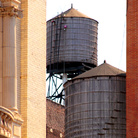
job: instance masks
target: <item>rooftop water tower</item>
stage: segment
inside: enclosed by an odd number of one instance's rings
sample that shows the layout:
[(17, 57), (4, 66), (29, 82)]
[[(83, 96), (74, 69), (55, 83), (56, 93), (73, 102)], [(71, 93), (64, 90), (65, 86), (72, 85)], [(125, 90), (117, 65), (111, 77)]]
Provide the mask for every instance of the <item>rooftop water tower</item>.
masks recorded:
[[(63, 98), (63, 91), (62, 89), (60, 93), (59, 91), (60, 87), (61, 87), (62, 83), (58, 86), (57, 85), (57, 80), (53, 79), (55, 78), (59, 78), (65, 80), (68, 78), (72, 78), (92, 68), (97, 66), (97, 36), (98, 22), (95, 20), (81, 13), (77, 10), (73, 8), (73, 6), (72, 5), (70, 9), (47, 21), (47, 73), (49, 73), (48, 80), (49, 84), (47, 92), (47, 97), (53, 100), (57, 98)], [(52, 87), (55, 87), (53, 92)], [(51, 82), (53, 82), (52, 86), (51, 87)], [(64, 80), (63, 83), (65, 82)]]
[(64, 84), (65, 94), (65, 130), (65, 138), (126, 138), (126, 77), (125, 72), (114, 67), (110, 65), (105, 62), (105, 63), (82, 74), (70, 80)]

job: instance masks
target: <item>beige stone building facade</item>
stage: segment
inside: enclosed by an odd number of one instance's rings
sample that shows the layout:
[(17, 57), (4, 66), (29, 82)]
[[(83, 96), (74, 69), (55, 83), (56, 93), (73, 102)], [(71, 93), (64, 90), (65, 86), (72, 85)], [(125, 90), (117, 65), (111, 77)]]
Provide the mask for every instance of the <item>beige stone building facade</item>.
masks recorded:
[(46, 0), (0, 0), (0, 138), (6, 138), (4, 137), (13, 138), (46, 138), (46, 100), (45, 95), (46, 64)]

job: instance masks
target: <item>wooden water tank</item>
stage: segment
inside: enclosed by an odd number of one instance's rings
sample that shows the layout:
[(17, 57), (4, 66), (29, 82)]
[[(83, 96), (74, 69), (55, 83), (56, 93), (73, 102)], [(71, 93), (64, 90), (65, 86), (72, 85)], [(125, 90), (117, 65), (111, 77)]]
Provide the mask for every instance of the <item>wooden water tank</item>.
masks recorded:
[(50, 73), (50, 72), (55, 73), (68, 73), (72, 72), (74, 73), (80, 70), (83, 72), (86, 71), (84, 70), (84, 66), (86, 70), (90, 68), (88, 67), (93, 67), (97, 66), (97, 29), (98, 23), (96, 20), (92, 19), (85, 15), (79, 12), (73, 8), (72, 8), (48, 21), (47, 24), (47, 72)]
[(75, 138), (73, 137), (80, 138), (126, 138), (126, 81), (125, 72), (113, 67), (110, 65), (106, 63), (105, 63), (101, 65), (84, 73), (73, 79), (64, 84), (65, 92), (65, 138)]

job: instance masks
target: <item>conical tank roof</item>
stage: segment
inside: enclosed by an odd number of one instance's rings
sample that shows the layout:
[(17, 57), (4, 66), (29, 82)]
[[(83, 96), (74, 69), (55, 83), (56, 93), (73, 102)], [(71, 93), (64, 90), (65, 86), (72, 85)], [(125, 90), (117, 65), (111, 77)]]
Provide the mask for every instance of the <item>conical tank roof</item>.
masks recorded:
[(64, 17), (78, 17), (91, 18), (87, 16), (77, 10), (73, 8), (70, 8), (70, 9), (66, 11), (63, 13)]
[[(64, 12), (60, 14), (53, 18), (51, 18), (54, 19), (60, 17), (73, 17), (86, 18), (93, 19), (84, 14), (73, 8), (73, 5), (71, 8)], [(95, 19), (95, 21), (96, 21), (96, 20)], [(51, 20), (51, 19), (50, 19), (50, 20)]]
[(73, 80), (75, 79), (86, 78), (94, 77), (98, 76), (96, 77), (101, 76), (125, 76), (125, 72), (121, 70), (106, 63), (106, 61), (104, 61), (104, 63), (100, 65), (99, 66), (92, 69), (82, 74), (77, 76), (78, 77), (73, 78)]

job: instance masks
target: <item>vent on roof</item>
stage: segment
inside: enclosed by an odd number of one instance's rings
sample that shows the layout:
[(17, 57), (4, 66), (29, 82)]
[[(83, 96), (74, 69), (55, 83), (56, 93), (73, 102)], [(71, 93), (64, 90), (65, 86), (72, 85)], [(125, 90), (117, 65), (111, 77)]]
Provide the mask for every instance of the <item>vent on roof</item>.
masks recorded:
[(73, 8), (73, 4), (71, 4), (71, 8)]

